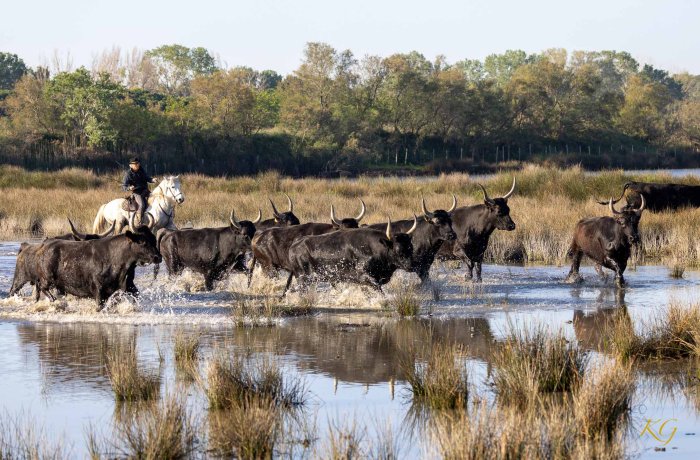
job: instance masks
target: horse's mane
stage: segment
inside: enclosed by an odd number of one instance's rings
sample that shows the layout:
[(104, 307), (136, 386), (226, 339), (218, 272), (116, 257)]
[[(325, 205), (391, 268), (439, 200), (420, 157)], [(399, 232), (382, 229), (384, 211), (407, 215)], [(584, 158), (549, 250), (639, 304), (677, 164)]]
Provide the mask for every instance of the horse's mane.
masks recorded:
[[(149, 205), (153, 204), (156, 198), (165, 198), (165, 191), (159, 186), (171, 180), (175, 179), (174, 176), (167, 176), (160, 181), (158, 185), (152, 190), (148, 200)], [(176, 182), (178, 181), (176, 178)]]

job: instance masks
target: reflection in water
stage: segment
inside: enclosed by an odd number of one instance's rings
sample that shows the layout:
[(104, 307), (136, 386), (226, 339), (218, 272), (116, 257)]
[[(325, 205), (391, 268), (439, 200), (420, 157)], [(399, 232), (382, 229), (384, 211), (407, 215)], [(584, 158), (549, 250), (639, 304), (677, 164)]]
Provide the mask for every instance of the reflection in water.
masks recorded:
[[(605, 352), (606, 331), (613, 321), (618, 320), (622, 318), (631, 325), (632, 320), (629, 315), (625, 301), (625, 290), (621, 290), (612, 288), (601, 288), (596, 302), (594, 305), (596, 309), (591, 312), (585, 312), (579, 309), (574, 310), (573, 321), (573, 326), (576, 338), (581, 346), (585, 349), (602, 352)], [(615, 305), (611, 306), (609, 300), (611, 296), (615, 299)]]

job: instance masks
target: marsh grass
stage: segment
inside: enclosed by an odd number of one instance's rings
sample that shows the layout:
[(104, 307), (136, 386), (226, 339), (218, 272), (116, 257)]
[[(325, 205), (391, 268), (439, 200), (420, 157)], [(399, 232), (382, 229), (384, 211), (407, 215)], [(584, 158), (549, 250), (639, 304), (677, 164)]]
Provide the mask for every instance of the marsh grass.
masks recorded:
[(430, 444), (439, 456), (447, 460), (555, 459), (590, 459), (615, 460), (626, 458), (622, 431), (618, 430), (610, 436), (588, 436), (584, 435), (568, 407), (562, 405), (523, 411), (514, 406), (491, 406), (482, 401), (469, 407), (469, 411), (457, 411), (447, 412), (439, 415), (429, 429)]
[(586, 352), (565, 338), (562, 331), (550, 334), (541, 324), (517, 329), (512, 323), (506, 338), (494, 355), (495, 372), (493, 380), (500, 401), (508, 404), (528, 405), (544, 394), (566, 392), (573, 390), (579, 385), (587, 362)]
[(262, 295), (257, 298), (239, 297), (231, 304), (230, 309), (231, 314), (234, 324), (241, 326), (251, 325), (252, 326), (259, 326), (270, 325), (276, 318), (303, 316), (311, 314), (316, 306), (318, 298), (316, 293), (309, 291), (300, 297), (297, 304), (286, 303), (277, 295)]
[(175, 333), (174, 338), (173, 351), (176, 364), (183, 366), (192, 364), (198, 359), (200, 346), (201, 334), (199, 333), (185, 333), (182, 329), (178, 329)]
[(61, 440), (49, 439), (44, 430), (33, 418), (23, 414), (12, 416), (3, 409), (0, 415), (0, 459), (32, 459), (48, 459), (57, 460), (71, 458)]
[(197, 438), (197, 422), (188, 412), (185, 399), (174, 392), (164, 397), (163, 401), (148, 406), (142, 410), (135, 412), (132, 417), (116, 426), (115, 439), (111, 441), (115, 449), (121, 452), (124, 457), (128, 458), (151, 459), (185, 459), (195, 450)]
[(624, 362), (632, 361), (659, 360), (673, 360), (700, 356), (700, 303), (685, 304), (676, 300), (672, 300), (667, 307), (659, 312), (656, 316), (642, 325), (642, 331), (638, 333), (634, 330), (631, 320), (627, 315), (619, 315), (606, 329), (606, 349), (614, 354)]
[(138, 363), (135, 343), (131, 342), (126, 344), (120, 343), (106, 350), (106, 370), (117, 402), (126, 402), (155, 399), (158, 395), (161, 381), (159, 373), (140, 369)]
[(248, 356), (234, 353), (230, 350), (219, 349), (214, 352), (207, 365), (205, 378), (199, 377), (200, 386), (203, 388), (212, 409), (227, 409), (236, 404), (242, 404), (248, 398), (256, 397), (269, 399), (282, 407), (294, 407), (303, 405), (308, 396), (305, 384), (301, 379), (290, 376), (285, 376), (276, 361), (266, 356)]
[(386, 302), (386, 308), (397, 313), (400, 317), (414, 317), (419, 315), (423, 304), (427, 300), (424, 293), (422, 293), (415, 285), (399, 285), (391, 288), (390, 297)]
[(236, 458), (253, 460), (272, 458), (276, 445), (281, 433), (281, 426), (282, 412), (278, 404), (272, 399), (266, 396), (249, 395), (240, 400), (235, 400), (225, 411), (210, 411), (209, 416), (209, 448), (221, 458)]
[(424, 360), (420, 359), (415, 351), (402, 358), (401, 367), (409, 385), (409, 389), (413, 403), (433, 409), (453, 409), (466, 406), (469, 392), (468, 373), (459, 346), (436, 342), (424, 351)]
[(589, 371), (580, 388), (575, 393), (573, 399), (573, 406), (576, 422), (588, 438), (599, 436), (611, 437), (623, 422), (628, 419), (631, 407), (631, 401), (635, 386), (635, 380), (634, 375), (629, 366), (622, 365), (616, 362), (608, 362)]

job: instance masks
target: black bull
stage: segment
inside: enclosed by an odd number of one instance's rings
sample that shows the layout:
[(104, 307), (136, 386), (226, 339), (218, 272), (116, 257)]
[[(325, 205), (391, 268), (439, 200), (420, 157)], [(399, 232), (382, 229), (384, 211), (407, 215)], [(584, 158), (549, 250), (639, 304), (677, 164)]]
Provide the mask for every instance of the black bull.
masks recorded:
[(230, 225), (226, 227), (213, 228), (191, 229), (173, 231), (162, 229), (158, 232), (158, 246), (164, 259), (167, 270), (170, 275), (180, 274), (184, 268), (189, 268), (204, 275), (205, 279), (205, 289), (212, 290), (214, 281), (223, 279), (230, 271), (237, 269), (245, 271), (244, 257), (251, 246), (251, 240), (256, 231), (255, 223), (245, 220), (238, 222), (232, 210), (230, 217)]
[(452, 226), (457, 236), (456, 240), (444, 243), (436, 256), (442, 260), (453, 259), (462, 259), (467, 265), (467, 276), (470, 280), (475, 276), (475, 281), (481, 281), (482, 263), (491, 235), (496, 229), (508, 231), (514, 230), (516, 226), (510, 215), (510, 209), (507, 201), (514, 192), (516, 184), (514, 177), (512, 186), (509, 192), (502, 197), (490, 198), (483, 186), (479, 185), (484, 196), (484, 203), (471, 206), (457, 208), (452, 214)]
[[(456, 236), (452, 226), (451, 213), (457, 208), (457, 199), (453, 194), (453, 202), (450, 210), (436, 210), (432, 212), (428, 211), (422, 198), (421, 203), (423, 214), (418, 220), (417, 226), (412, 234), (413, 253), (412, 258), (412, 265), (409, 271), (416, 273), (420, 278), (422, 283), (428, 282), (430, 269), (443, 242), (454, 240)], [(391, 231), (395, 233), (406, 232), (414, 225), (414, 220), (405, 219), (391, 223)], [(379, 230), (387, 224), (373, 224), (368, 227)]]
[[(641, 200), (640, 196), (644, 195), (647, 209), (652, 212), (658, 212), (666, 210), (674, 210), (686, 207), (700, 207), (700, 186), (694, 185), (633, 182), (629, 182), (624, 185), (622, 193), (618, 199), (612, 201), (614, 205), (624, 197), (627, 204), (625, 208), (632, 209), (638, 209), (641, 205)], [(609, 201), (599, 201), (600, 204), (607, 205)]]
[[(291, 271), (288, 258), (289, 249), (292, 243), (299, 237), (326, 234), (341, 229), (357, 229), (366, 212), (365, 202), (361, 200), (361, 209), (359, 215), (353, 218), (336, 219), (334, 206), (331, 204), (330, 223), (311, 223), (282, 227), (273, 227), (258, 233), (253, 239), (252, 246), (253, 257), (249, 273), (248, 286), (250, 286), (256, 264), (260, 265), (263, 271), (269, 275), (278, 270)], [(287, 285), (291, 282), (291, 273)]]
[(413, 247), (410, 234), (404, 233), (392, 234), (390, 221), (384, 232), (367, 227), (348, 231), (339, 231), (321, 235), (301, 237), (292, 244), (289, 251), (289, 261), (292, 274), (298, 280), (299, 286), (303, 289), (311, 282), (318, 281), (339, 282), (350, 282), (368, 285), (381, 291), (381, 286), (388, 282), (396, 269), (411, 270)]
[(83, 241), (48, 240), (39, 245), (23, 245), (17, 258), (17, 265), (10, 295), (16, 294), (25, 283), (29, 282), (37, 286), (36, 299), (43, 293), (53, 301), (52, 289), (79, 297), (93, 297), (101, 310), (106, 300), (117, 290), (133, 292), (136, 288), (133, 284), (133, 275), (136, 265), (141, 264), (159, 263), (161, 259), (157, 249), (155, 236), (145, 227), (141, 227), (136, 232), (128, 231), (124, 234), (95, 240)]

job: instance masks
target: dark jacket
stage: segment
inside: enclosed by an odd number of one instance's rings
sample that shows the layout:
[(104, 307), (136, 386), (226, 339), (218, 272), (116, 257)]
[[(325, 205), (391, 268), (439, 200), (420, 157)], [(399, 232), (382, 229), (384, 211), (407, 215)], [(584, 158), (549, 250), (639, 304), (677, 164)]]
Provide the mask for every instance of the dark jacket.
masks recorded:
[(153, 178), (146, 173), (142, 166), (137, 172), (130, 169), (125, 173), (122, 185), (123, 189), (127, 191), (131, 185), (135, 188), (132, 192), (143, 196), (148, 196), (150, 192), (147, 184), (154, 182)]

